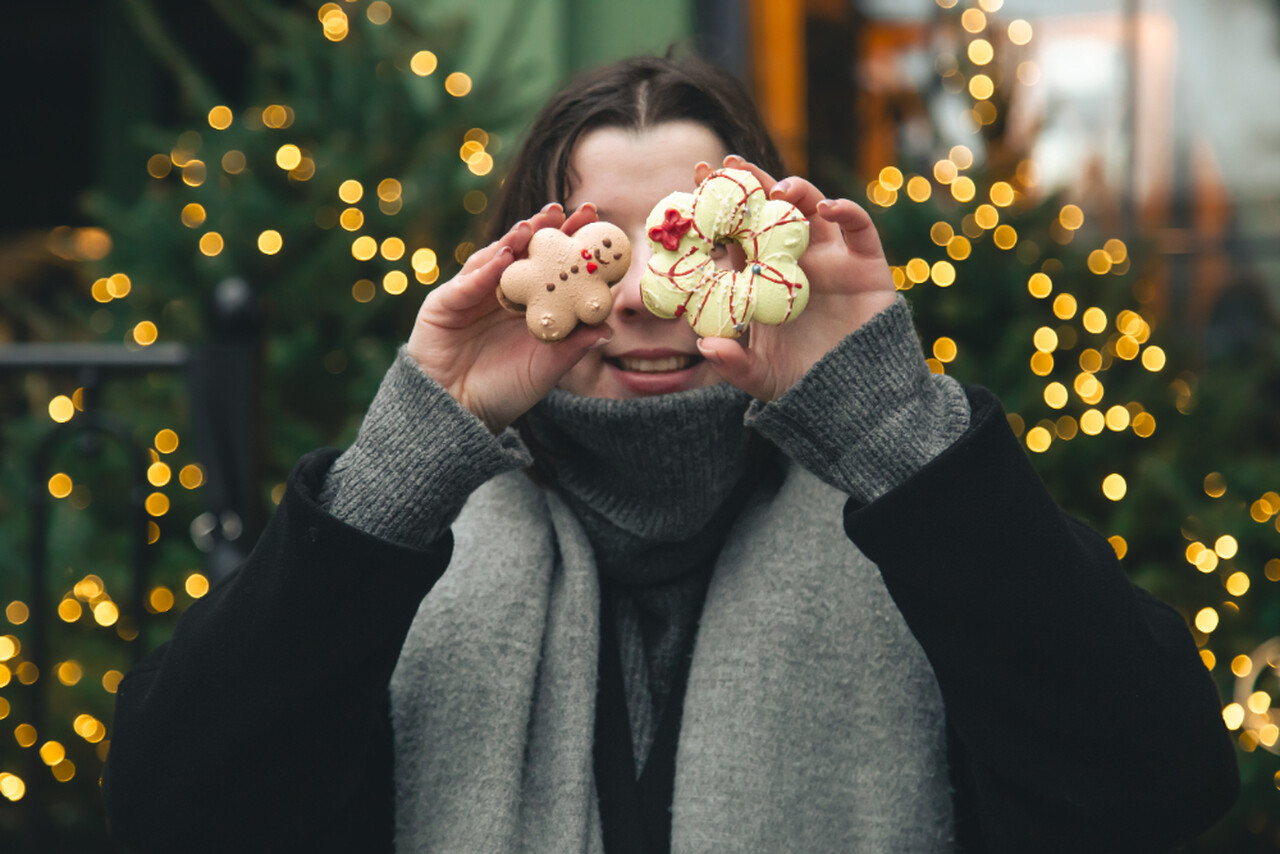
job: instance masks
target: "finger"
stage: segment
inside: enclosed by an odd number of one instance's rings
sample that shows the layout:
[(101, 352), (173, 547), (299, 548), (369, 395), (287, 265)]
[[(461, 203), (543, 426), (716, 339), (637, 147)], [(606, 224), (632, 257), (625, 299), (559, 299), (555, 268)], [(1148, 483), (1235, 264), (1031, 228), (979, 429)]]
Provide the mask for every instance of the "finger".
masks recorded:
[(849, 249), (857, 254), (871, 256), (881, 256), (883, 251), (878, 234), (867, 211), (863, 207), (848, 199), (828, 199), (819, 203), (817, 211), (818, 216), (839, 228)]
[(698, 339), (697, 346), (701, 354), (724, 380), (748, 393), (756, 400), (770, 401), (775, 395), (774, 389), (775, 383), (767, 363), (736, 339), (708, 337)]
[(595, 205), (591, 203), (585, 203), (568, 216), (560, 227), (565, 234), (572, 234), (585, 225), (598, 220), (598, 213)]
[(791, 176), (776, 183), (768, 194), (770, 198), (777, 199), (791, 203), (810, 221), (811, 242), (829, 242), (841, 239), (839, 226), (818, 216), (818, 207), (825, 199), (823, 193), (812, 183), (802, 178)]
[(565, 217), (563, 208), (559, 203), (553, 202), (545, 206), (536, 214), (527, 220), (534, 231), (549, 227), (559, 228), (563, 224)]
[[(445, 322), (445, 315), (466, 315), (457, 319), (462, 324), (471, 323), (476, 316), (501, 308), (494, 293), (503, 271), (514, 261), (514, 254), (509, 246), (502, 246), (490, 259), (471, 270), (463, 270), (451, 280), (433, 291), (424, 303), (424, 311), (430, 314), (434, 322)], [(476, 308), (483, 308), (482, 312), (476, 312)]]
[(777, 181), (772, 175), (739, 155), (731, 154), (724, 157), (724, 166), (737, 169), (744, 169), (752, 173), (761, 184), (767, 195)]
[(694, 176), (695, 184), (701, 184), (714, 170), (710, 163), (704, 161), (699, 161), (695, 167)]

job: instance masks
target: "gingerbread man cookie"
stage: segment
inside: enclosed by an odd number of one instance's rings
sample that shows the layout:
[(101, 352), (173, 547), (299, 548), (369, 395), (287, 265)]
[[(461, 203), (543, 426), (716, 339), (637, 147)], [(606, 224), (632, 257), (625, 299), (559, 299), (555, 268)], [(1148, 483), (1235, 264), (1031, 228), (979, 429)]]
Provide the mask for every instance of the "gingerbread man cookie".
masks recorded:
[[(699, 336), (739, 337), (751, 321), (776, 325), (795, 319), (808, 303), (808, 281), (798, 262), (809, 243), (809, 223), (795, 206), (781, 200), (767, 199), (758, 180), (749, 171), (725, 168), (711, 173), (692, 194), (680, 191), (667, 196), (655, 206), (644, 225), (654, 253), (640, 284), (643, 301), (652, 313), (664, 318), (685, 317)], [(744, 270), (720, 269), (711, 256), (712, 249), (726, 241), (739, 242), (747, 258)]]
[(586, 225), (569, 235), (555, 228), (539, 229), (530, 239), (527, 257), (514, 262), (503, 272), (497, 292), (499, 301), (508, 309), (526, 314), (527, 327), (534, 336), (548, 343), (566, 338), (580, 322), (596, 326), (608, 317), (612, 307), (611, 285), (624, 277), (630, 264), (630, 244), (624, 232), (613, 224), (598, 221)]

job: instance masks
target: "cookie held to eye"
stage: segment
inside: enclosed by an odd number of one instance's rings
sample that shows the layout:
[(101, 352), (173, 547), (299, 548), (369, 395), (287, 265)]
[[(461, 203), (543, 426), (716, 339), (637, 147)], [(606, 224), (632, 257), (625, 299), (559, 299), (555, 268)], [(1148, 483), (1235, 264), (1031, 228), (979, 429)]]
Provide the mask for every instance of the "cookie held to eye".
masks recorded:
[[(643, 301), (652, 313), (665, 319), (684, 316), (699, 336), (739, 337), (751, 322), (778, 325), (795, 319), (807, 305), (809, 286), (798, 260), (809, 244), (809, 224), (800, 211), (788, 202), (767, 198), (758, 180), (749, 171), (725, 168), (711, 173), (693, 193), (677, 192), (667, 196), (652, 210), (644, 226), (654, 253), (640, 282)], [(744, 270), (720, 269), (710, 255), (714, 246), (727, 242), (739, 242), (747, 258)]]
[(569, 235), (556, 228), (539, 229), (530, 239), (527, 257), (513, 262), (502, 274), (497, 292), (499, 301), (509, 310), (525, 313), (528, 330), (543, 342), (554, 342), (567, 337), (580, 322), (590, 325), (600, 324), (609, 316), (612, 306), (611, 286), (626, 274), (631, 258), (629, 240), (621, 229), (610, 223), (598, 221), (586, 225)]

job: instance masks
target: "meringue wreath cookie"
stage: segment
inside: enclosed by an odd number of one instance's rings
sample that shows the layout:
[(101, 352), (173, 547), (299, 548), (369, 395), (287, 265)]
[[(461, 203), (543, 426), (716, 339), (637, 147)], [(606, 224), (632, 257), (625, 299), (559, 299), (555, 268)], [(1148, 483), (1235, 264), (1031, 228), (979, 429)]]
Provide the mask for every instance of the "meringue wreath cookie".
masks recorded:
[[(779, 325), (797, 317), (808, 302), (808, 281), (798, 262), (809, 242), (809, 223), (795, 206), (785, 201), (767, 199), (760, 183), (749, 171), (725, 168), (711, 173), (693, 193), (675, 192), (662, 199), (651, 212), (644, 227), (654, 253), (640, 282), (644, 303), (654, 315), (665, 318), (685, 317), (699, 336), (739, 337), (751, 322)], [(746, 256), (746, 266), (740, 271), (719, 268), (710, 255), (714, 247), (726, 242), (738, 242)]]

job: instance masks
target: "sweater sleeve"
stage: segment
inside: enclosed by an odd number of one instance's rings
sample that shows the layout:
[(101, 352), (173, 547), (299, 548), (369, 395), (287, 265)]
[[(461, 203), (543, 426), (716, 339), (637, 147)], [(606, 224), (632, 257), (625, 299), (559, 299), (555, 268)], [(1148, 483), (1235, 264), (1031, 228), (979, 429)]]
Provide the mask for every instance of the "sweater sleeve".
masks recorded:
[(932, 373), (925, 362), (906, 301), (901, 298), (847, 337), (820, 360), (789, 390), (772, 403), (753, 402), (745, 421), (816, 476), (864, 503), (872, 500), (910, 476), (964, 433), (969, 421), (969, 405), (960, 384), (949, 377)]
[(1218, 696), (1180, 614), (1129, 583), (1106, 539), (1058, 510), (1007, 425), (1001, 408), (989, 391), (970, 390), (974, 424), (961, 438), (912, 476), (871, 503), (848, 502), (845, 527), (853, 542), (878, 565), (889, 590), (934, 667), (947, 710), (960, 829), (971, 850), (995, 852), (1164, 851), (1201, 833), (1228, 809), (1239, 791), (1234, 751), (1220, 715)]
[(247, 562), (184, 613), (170, 641), (133, 669), (120, 685), (103, 785), (110, 831), (135, 851), (379, 851), (390, 849), (392, 821), (392, 755), (387, 685), (418, 603), (448, 566), (453, 544), (448, 533), (421, 550), (385, 540), (346, 524), (324, 511), (315, 497), (335, 453), (327, 451), (304, 457), (290, 478), (285, 496)]
[(513, 429), (494, 437), (477, 417), (465, 409), (438, 384), (427, 376), (401, 348), (367, 413), (355, 442), (337, 459), (326, 478), (319, 500), (335, 517), (373, 535), (409, 546), (423, 547), (441, 535), (452, 522), (473, 490), (499, 473), (530, 465), (533, 460)]

